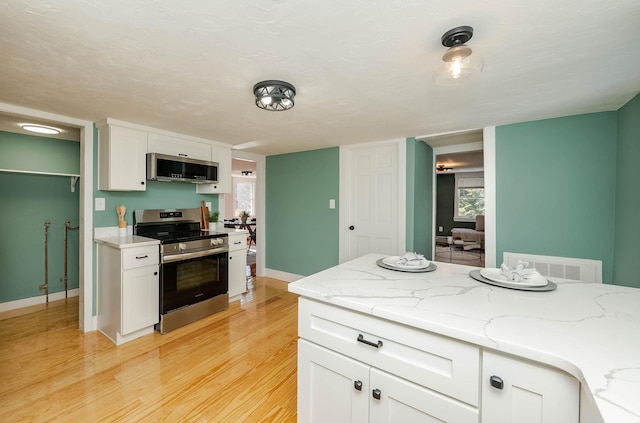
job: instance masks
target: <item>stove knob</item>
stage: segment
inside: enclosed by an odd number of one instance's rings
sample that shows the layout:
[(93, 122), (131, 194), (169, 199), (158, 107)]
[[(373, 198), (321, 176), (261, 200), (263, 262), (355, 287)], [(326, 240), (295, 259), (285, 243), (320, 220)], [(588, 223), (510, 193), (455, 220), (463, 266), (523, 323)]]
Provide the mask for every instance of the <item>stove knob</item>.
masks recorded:
[(178, 249), (181, 251), (186, 249), (187, 247), (185, 243), (179, 243), (178, 245)]
[(212, 239), (211, 240), (211, 246), (214, 246), (218, 244), (217, 241), (218, 240), (214, 238)]

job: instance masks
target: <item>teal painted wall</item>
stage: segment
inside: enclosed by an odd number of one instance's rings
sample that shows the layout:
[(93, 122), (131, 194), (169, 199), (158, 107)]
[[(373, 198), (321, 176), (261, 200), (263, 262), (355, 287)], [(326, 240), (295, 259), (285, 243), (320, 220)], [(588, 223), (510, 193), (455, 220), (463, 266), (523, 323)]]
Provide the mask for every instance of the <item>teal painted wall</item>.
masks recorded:
[[(265, 259), (267, 268), (294, 274), (306, 276), (338, 264), (339, 260), (338, 214), (339, 206), (339, 149), (335, 147), (325, 149), (270, 156), (266, 157), (266, 193), (265, 228), (266, 234)], [(329, 199), (336, 199), (336, 209), (329, 209)]]
[[(50, 221), (48, 244), (48, 280), (50, 293), (64, 291), (64, 255), (65, 221), (70, 221), (72, 227), (77, 227), (79, 222), (79, 190), (71, 192), (70, 177), (0, 172), (0, 220), (3, 224), (3, 234), (0, 240), (0, 266), (3, 270), (0, 279), (0, 303), (45, 295), (37, 288), (45, 281), (44, 258), (45, 221)], [(4, 132), (0, 131), (0, 167), (33, 171), (79, 174), (79, 143), (75, 142)], [(68, 246), (68, 289), (79, 288), (79, 246), (78, 231), (69, 231)]]
[(406, 247), (407, 251), (414, 251), (431, 258), (433, 251), (432, 247), (433, 233), (432, 227), (433, 213), (433, 149), (423, 141), (418, 141), (413, 138), (407, 138), (407, 224)]
[(125, 219), (129, 225), (133, 225), (133, 210), (140, 209), (183, 208), (198, 208), (201, 201), (212, 202), (212, 209), (218, 209), (218, 195), (197, 194), (195, 184), (173, 182), (169, 183), (148, 181), (146, 191), (138, 192), (112, 191), (101, 191), (97, 189), (98, 185), (98, 131), (94, 128), (94, 198), (98, 197), (105, 198), (105, 211), (94, 211), (93, 215), (94, 221), (94, 227), (106, 227), (117, 226), (118, 220), (115, 208), (122, 203), (126, 208)]
[(405, 243), (405, 251), (415, 251), (415, 200), (414, 196), (416, 164), (415, 156), (416, 146), (416, 139), (413, 137), (406, 139), (406, 173), (405, 177), (406, 181), (406, 214)]
[(0, 169), (70, 174), (80, 175), (80, 143), (78, 142), (0, 131)]
[(499, 264), (505, 251), (558, 256), (603, 260), (603, 282), (612, 282), (614, 237), (616, 169), (617, 112), (604, 112), (502, 126), (496, 128), (496, 257)]
[(618, 137), (616, 171), (616, 190), (615, 255), (613, 277), (614, 283), (640, 288), (640, 272), (637, 267), (640, 260), (640, 222), (640, 172), (637, 167), (640, 162), (640, 95), (638, 95), (618, 111)]

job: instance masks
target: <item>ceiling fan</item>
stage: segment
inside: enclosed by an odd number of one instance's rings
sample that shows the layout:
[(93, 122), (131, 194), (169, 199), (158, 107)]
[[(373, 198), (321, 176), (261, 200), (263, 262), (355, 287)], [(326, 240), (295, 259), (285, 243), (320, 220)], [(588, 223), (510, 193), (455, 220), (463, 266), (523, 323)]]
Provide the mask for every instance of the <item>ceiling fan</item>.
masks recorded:
[(444, 164), (439, 164), (438, 166), (437, 164), (436, 171), (439, 172), (446, 172), (451, 171), (454, 169), (451, 167), (446, 167), (446, 165)]

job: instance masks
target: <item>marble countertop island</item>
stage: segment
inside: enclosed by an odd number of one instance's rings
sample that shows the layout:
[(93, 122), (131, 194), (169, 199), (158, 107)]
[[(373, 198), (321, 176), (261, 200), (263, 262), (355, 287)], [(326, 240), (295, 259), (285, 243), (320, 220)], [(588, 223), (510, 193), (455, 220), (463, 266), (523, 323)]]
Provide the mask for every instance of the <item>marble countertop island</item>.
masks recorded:
[(576, 377), (606, 423), (640, 422), (640, 289), (603, 284), (590, 284), (551, 278), (558, 286), (556, 290), (548, 292), (527, 292), (488, 285), (472, 279), (469, 274), (473, 267), (438, 262), (436, 271), (424, 273), (398, 272), (381, 268), (375, 262), (384, 255), (370, 254), (289, 284), (289, 290), (299, 295), (465, 341), (482, 347), (515, 355), (559, 368)]

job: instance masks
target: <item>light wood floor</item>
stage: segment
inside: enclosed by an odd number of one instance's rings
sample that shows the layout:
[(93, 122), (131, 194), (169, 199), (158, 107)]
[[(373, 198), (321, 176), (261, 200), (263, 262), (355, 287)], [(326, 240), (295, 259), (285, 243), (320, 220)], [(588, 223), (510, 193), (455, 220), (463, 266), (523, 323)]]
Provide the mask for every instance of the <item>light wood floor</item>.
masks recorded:
[(287, 283), (267, 278), (256, 278), (242, 301), (232, 303), (229, 309), (164, 335), (155, 333), (116, 347), (99, 332), (83, 333), (78, 330), (78, 297), (20, 311), (0, 313), (0, 422), (43, 422), (47, 421), (84, 422), (296, 422), (297, 295), (287, 292)]

